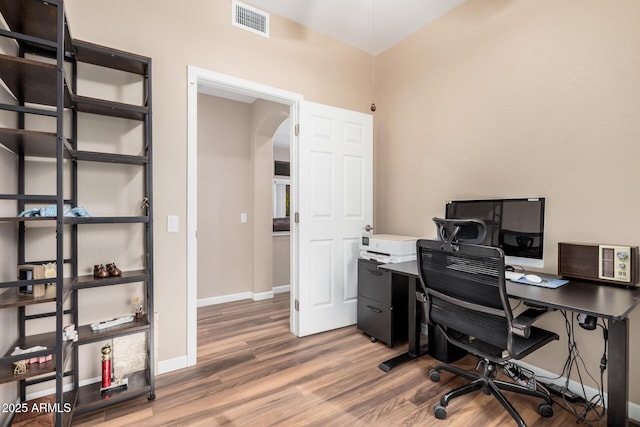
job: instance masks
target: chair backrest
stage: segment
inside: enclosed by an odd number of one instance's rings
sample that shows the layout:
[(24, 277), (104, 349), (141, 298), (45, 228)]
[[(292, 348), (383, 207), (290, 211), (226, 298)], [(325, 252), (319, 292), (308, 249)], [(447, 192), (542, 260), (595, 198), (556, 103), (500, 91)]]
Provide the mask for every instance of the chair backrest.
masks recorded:
[[(475, 338), (499, 349), (505, 349), (512, 353), (513, 338), (511, 328), (513, 316), (506, 292), (504, 272), (504, 252), (498, 248), (458, 242), (429, 240), (422, 239), (417, 242), (418, 268), (423, 289), (427, 297), (426, 307), (427, 321)], [(455, 222), (460, 220), (442, 220)]]

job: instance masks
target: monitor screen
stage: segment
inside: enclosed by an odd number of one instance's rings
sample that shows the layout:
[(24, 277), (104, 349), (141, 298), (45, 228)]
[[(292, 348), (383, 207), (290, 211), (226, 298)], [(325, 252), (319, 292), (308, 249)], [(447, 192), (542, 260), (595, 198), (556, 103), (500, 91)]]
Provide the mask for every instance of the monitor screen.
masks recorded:
[(517, 265), (542, 268), (544, 264), (543, 252), (544, 242), (544, 220), (545, 198), (522, 198), (520, 199), (461, 200), (447, 202), (445, 215), (446, 219), (469, 219), (474, 218), (481, 219), (487, 224), (487, 234), (485, 239), (481, 244), (502, 248), (506, 257), (505, 262), (510, 265)]

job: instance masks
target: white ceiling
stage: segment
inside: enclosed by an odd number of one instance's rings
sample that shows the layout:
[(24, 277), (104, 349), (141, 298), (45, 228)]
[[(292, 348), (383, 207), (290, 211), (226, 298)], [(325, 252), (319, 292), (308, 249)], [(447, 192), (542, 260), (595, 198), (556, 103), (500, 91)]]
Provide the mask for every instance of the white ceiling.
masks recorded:
[(243, 2), (263, 10), (299, 23), (314, 30), (328, 35), (371, 54), (376, 55), (389, 48), (422, 27), (438, 18), (466, 0), (243, 0)]

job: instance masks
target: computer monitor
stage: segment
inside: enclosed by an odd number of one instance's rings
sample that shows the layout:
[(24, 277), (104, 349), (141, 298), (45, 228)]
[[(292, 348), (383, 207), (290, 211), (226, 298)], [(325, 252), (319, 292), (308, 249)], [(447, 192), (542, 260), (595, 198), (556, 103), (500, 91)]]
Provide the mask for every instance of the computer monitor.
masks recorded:
[(446, 206), (445, 219), (469, 219), (474, 218), (481, 219), (487, 224), (487, 232), (485, 240), (480, 244), (502, 248), (505, 254), (505, 263), (512, 266), (518, 266), (540, 268), (544, 267), (544, 220), (545, 198), (518, 198), (513, 199), (460, 200), (447, 202)]

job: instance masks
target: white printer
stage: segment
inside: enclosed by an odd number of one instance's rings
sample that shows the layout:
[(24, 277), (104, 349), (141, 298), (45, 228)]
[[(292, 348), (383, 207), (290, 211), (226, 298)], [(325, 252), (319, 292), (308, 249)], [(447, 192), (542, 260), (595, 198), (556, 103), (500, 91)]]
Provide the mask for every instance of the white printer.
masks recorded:
[(414, 260), (416, 259), (416, 245), (417, 237), (383, 234), (375, 234), (367, 236), (363, 236), (360, 245), (360, 258), (367, 259), (384, 263), (397, 263)]

